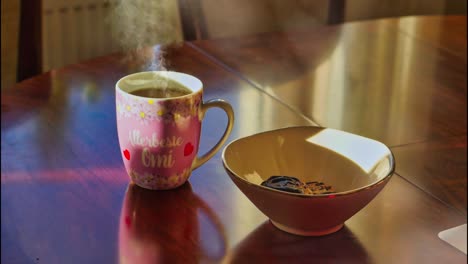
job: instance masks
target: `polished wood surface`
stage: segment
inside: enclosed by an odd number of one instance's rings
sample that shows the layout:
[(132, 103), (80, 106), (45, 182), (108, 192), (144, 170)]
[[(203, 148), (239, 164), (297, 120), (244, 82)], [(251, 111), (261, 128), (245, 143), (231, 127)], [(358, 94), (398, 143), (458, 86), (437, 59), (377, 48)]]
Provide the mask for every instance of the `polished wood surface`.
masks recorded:
[(409, 17), (403, 18), (398, 21), (394, 20), (387, 20), (388, 24), (401, 32), (417, 39), (427, 44), (443, 49), (456, 55), (461, 59), (464, 59), (465, 63), (467, 58), (467, 44), (466, 40), (467, 30), (467, 22), (466, 17), (460, 16), (434, 16), (432, 17), (426, 17), (422, 18), (418, 17)]
[[(397, 161), (397, 173), (376, 199), (345, 223), (345, 228), (332, 235), (318, 238), (299, 237), (287, 234), (273, 227), (268, 220), (231, 182), (221, 164), (220, 153), (193, 173), (188, 183), (175, 191), (151, 192), (130, 184), (121, 160), (116, 131), (114, 85), (124, 75), (142, 70), (143, 63), (125, 54), (114, 54), (49, 72), (24, 81), (2, 92), (1, 189), (2, 263), (131, 263), (143, 255), (149, 263), (261, 263), (442, 263), (466, 263), (466, 256), (437, 237), (438, 232), (466, 222), (466, 171), (466, 59), (426, 41), (389, 28), (389, 19), (324, 27), (314, 34), (306, 32), (269, 33), (244, 38), (187, 43), (168, 52), (169, 69), (196, 75), (205, 85), (204, 99), (222, 98), (230, 102), (235, 111), (236, 122), (229, 140), (276, 128), (298, 125), (318, 125), (335, 127), (381, 140), (391, 146)], [(203, 123), (200, 151), (204, 152), (219, 139), (226, 120), (222, 111), (208, 112)]]
[[(466, 60), (444, 48), (433, 45), (434, 40), (426, 42), (398, 29), (403, 23), (410, 24), (407, 18), (348, 23), (342, 26), (326, 27), (306, 31), (284, 32), (258, 35), (242, 38), (195, 42), (196, 47), (210, 55), (216, 60), (227, 65), (254, 85), (281, 101), (293, 107), (297, 111), (322, 126), (340, 129), (372, 138), (393, 146), (421, 141), (429, 139), (466, 134), (467, 120), (466, 109)], [(458, 27), (446, 26), (445, 19), (439, 19), (439, 37), (453, 34), (464, 44), (458, 47), (466, 52), (466, 17), (451, 17), (447, 19), (458, 21)], [(465, 27), (463, 38), (458, 37), (463, 30), (451, 30)], [(423, 16), (418, 22), (412, 24), (424, 24), (426, 20)], [(433, 18), (429, 17), (430, 25), (435, 23)], [(416, 34), (428, 35), (421, 32)]]
[(432, 194), (442, 201), (452, 206), (465, 215), (467, 212), (467, 196), (466, 192), (467, 188), (467, 138), (465, 134), (464, 136), (453, 137), (401, 146), (392, 149), (398, 165), (397, 173), (427, 192)]
[(345, 228), (332, 235), (312, 238), (308, 237), (300, 237), (279, 232), (268, 222), (263, 223), (253, 231), (235, 247), (232, 253), (228, 253), (228, 259), (235, 263), (379, 263), (439, 263), (463, 263), (466, 259), (466, 255), (455, 251), (448, 245), (441, 242), (434, 231), (445, 226), (455, 226), (465, 223), (466, 219), (444, 205), (440, 203), (434, 203), (433, 198), (415, 189), (413, 185), (398, 177), (391, 179), (388, 186), (364, 209), (346, 222)]

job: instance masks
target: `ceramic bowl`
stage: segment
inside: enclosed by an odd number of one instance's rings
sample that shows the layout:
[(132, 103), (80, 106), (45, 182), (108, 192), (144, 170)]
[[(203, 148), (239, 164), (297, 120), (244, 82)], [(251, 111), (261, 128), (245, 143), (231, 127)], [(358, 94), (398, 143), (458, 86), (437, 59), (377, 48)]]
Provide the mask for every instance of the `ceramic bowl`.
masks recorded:
[[(389, 148), (383, 144), (374, 140), (335, 129), (308, 126), (306, 127), (290, 127), (261, 133), (235, 140), (226, 146), (222, 154), (223, 164), (229, 176), (239, 189), (249, 198), (252, 203), (270, 219), (273, 225), (284, 231), (298, 235), (313, 236), (325, 235), (338, 231), (346, 221), (370, 202), (382, 189), (392, 176), (395, 166), (394, 158)], [(334, 193), (313, 195), (287, 192), (265, 187), (260, 184), (272, 176), (294, 176), (303, 182), (316, 181), (332, 186)]]

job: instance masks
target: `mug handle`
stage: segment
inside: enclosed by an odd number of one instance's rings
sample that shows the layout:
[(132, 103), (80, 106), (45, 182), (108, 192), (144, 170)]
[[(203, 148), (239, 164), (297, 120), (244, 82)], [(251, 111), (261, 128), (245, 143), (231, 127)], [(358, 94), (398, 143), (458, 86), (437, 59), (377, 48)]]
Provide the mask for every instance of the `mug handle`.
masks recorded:
[(232, 108), (230, 104), (223, 100), (219, 99), (214, 99), (206, 102), (202, 104), (201, 109), (202, 113), (202, 119), (204, 118), (206, 111), (210, 108), (214, 107), (218, 107), (225, 111), (228, 118), (228, 123), (223, 135), (216, 145), (209, 150), (209, 151), (200, 157), (196, 157), (192, 165), (192, 170), (193, 170), (204, 164), (206, 162), (216, 153), (225, 142), (230, 134), (233, 127), (234, 119), (234, 113)]

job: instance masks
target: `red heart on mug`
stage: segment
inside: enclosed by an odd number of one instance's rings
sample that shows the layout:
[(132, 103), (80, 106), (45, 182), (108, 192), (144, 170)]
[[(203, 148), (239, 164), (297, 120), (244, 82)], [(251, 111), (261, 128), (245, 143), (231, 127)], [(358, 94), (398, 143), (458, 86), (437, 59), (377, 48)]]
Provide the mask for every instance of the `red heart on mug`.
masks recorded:
[(123, 152), (124, 156), (127, 160), (130, 160), (130, 153), (126, 148)]
[(184, 156), (188, 156), (188, 155), (192, 154), (192, 153), (194, 149), (194, 147), (190, 142), (186, 144), (184, 148)]
[(132, 220), (130, 216), (126, 216), (125, 219), (125, 223), (127, 227), (130, 227), (132, 222)]

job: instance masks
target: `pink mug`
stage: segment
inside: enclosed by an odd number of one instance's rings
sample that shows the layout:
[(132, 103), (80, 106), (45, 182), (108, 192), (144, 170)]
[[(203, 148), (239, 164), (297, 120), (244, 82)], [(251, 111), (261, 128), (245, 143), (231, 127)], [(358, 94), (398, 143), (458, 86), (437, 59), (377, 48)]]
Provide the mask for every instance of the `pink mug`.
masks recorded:
[[(155, 190), (173, 189), (185, 183), (193, 171), (210, 159), (226, 141), (232, 129), (234, 118), (232, 107), (225, 101), (218, 99), (202, 103), (203, 86), (201, 81), (193, 76), (182, 73), (167, 71), (138, 72), (121, 78), (116, 85), (116, 110), (118, 134), (121, 153), (126, 170), (132, 181), (140, 187)], [(222, 137), (214, 147), (201, 157), (197, 157), (201, 128), (201, 123), (205, 113), (210, 107), (218, 107), (226, 112), (228, 119), (227, 127)], [(133, 95), (132, 92), (143, 88), (159, 86), (163, 84), (172, 87), (182, 86), (191, 91), (187, 95), (165, 98), (152, 98)]]

